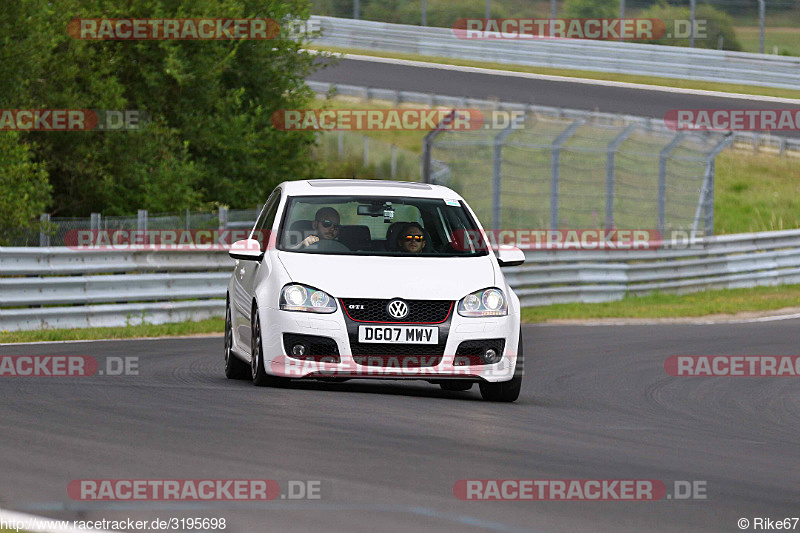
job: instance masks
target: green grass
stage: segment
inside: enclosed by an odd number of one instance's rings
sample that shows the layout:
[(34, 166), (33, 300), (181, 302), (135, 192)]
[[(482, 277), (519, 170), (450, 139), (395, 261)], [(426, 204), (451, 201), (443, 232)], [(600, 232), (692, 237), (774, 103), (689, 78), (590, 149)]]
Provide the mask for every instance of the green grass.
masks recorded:
[(505, 64), (410, 54), (369, 50), (329, 47), (309, 46), (308, 48), (346, 54), (354, 54), (429, 62), (434, 63), (473, 67), (557, 76), (631, 83), (690, 89), (735, 93), (742, 94), (781, 97), (785, 98), (800, 99), (800, 90), (783, 89), (767, 87), (676, 79), (657, 77), (598, 72)]
[[(800, 56), (800, 28), (792, 27), (767, 27), (765, 31), (765, 53), (770, 54), (774, 53), (774, 47), (777, 46), (779, 55), (787, 53), (794, 56)], [(760, 29), (757, 27), (735, 27), (737, 41), (742, 45), (743, 51), (758, 53), (760, 44)]]
[(100, 339), (118, 339), (152, 337), (188, 336), (206, 334), (222, 334), (224, 330), (224, 318), (214, 318), (201, 321), (176, 323), (157, 325), (140, 325), (115, 328), (48, 329), (12, 332), (0, 331), (0, 343), (9, 343)]
[(717, 159), (715, 185), (715, 233), (722, 234), (789, 229), (800, 228), (800, 160), (766, 155), (748, 155), (728, 151), (721, 154)]
[(643, 318), (703, 317), (708, 315), (766, 311), (800, 306), (800, 285), (783, 285), (776, 287), (761, 287), (742, 289), (711, 290), (683, 295), (657, 293), (641, 296), (630, 296), (620, 301), (589, 304), (581, 303), (557, 304), (546, 306), (523, 308), (522, 313), (523, 322), (532, 323), (563, 319)]

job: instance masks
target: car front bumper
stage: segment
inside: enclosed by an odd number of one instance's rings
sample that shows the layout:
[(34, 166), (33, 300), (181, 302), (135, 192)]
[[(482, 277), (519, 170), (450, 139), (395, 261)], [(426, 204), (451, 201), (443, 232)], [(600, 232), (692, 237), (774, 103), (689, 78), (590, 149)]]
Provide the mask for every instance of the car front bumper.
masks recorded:
[[(319, 314), (283, 311), (273, 308), (259, 308), (262, 325), (262, 344), (265, 357), (265, 370), (272, 375), (290, 378), (420, 379), (425, 380), (465, 379), (477, 381), (500, 382), (511, 380), (522, 368), (516, 369), (520, 322), (519, 315), (480, 318), (462, 317), (453, 310), (446, 323), (436, 325), (446, 337), (442, 355), (431, 356), (426, 345), (403, 345), (402, 355), (393, 351), (384, 356), (354, 355), (351, 344), (353, 330), (359, 323), (345, 317), (341, 305), (334, 314)], [(310, 358), (302, 359), (288, 356), (282, 339), (285, 333), (323, 337), (336, 342), (338, 362), (329, 362), (333, 357)], [(476, 359), (456, 355), (461, 342), (502, 338), (505, 342), (502, 360), (494, 364), (472, 364)], [(419, 355), (415, 354), (415, 346), (420, 346)]]

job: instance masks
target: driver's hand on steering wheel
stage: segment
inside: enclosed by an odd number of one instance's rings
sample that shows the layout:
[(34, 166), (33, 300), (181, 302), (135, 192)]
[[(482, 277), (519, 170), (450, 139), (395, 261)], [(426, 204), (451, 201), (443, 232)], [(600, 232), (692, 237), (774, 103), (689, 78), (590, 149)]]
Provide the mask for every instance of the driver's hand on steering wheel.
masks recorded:
[(320, 240), (318, 236), (316, 235), (310, 235), (304, 239), (300, 244), (303, 247), (307, 247), (319, 241)]

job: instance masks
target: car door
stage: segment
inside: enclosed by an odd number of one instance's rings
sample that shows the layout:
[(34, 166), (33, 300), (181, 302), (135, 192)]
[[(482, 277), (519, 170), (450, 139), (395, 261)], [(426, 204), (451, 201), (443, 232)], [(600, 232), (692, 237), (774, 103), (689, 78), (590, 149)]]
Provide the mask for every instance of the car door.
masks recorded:
[[(234, 275), (234, 286), (239, 298), (237, 309), (240, 319), (237, 323), (237, 328), (240, 343), (248, 349), (251, 345), (251, 311), (254, 292), (254, 283), (259, 271), (263, 267), (264, 259), (260, 261), (237, 260)], [(261, 241), (262, 252), (266, 252), (267, 239), (258, 237), (261, 235), (266, 235), (273, 225), (280, 202), (280, 190), (276, 189), (270, 196), (249, 237)]]

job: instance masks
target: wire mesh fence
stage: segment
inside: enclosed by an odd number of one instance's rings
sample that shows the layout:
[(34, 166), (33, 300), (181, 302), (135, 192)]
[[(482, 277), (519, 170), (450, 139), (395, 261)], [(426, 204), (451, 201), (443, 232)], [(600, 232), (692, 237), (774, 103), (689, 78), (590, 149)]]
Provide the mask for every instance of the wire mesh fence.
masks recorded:
[(576, 229), (580, 228), (684, 230), (701, 230), (713, 235), (713, 202), (714, 158), (731, 140), (730, 136), (719, 134), (667, 134), (635, 125), (623, 125), (528, 114), (520, 127), (468, 131), (438, 130), (426, 136), (424, 153), (450, 167), (446, 180), (432, 174), (422, 177), (426, 181), (445, 184), (455, 189), (469, 201), (479, 218), (492, 228)]

